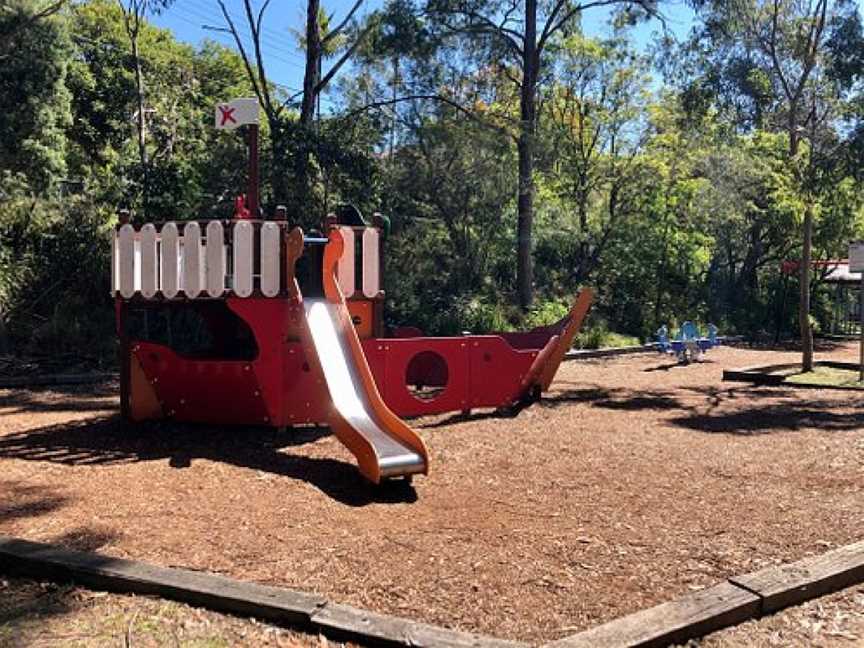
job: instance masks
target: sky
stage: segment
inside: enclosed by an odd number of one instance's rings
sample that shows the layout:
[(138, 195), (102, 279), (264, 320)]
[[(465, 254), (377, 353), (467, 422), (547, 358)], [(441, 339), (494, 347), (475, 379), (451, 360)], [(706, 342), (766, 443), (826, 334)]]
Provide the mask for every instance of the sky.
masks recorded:
[[(297, 34), (303, 31), (305, 0), (277, 0), (270, 4), (265, 14), (262, 44), (268, 76), (275, 82), (291, 92), (298, 92), (302, 86), (304, 62), (303, 54), (297, 47)], [(208, 38), (235, 47), (231, 34), (210, 30), (205, 27), (224, 27), (225, 23), (216, 0), (175, 0), (168, 10), (153, 18), (153, 22), (162, 27), (170, 29), (181, 40), (196, 45)], [(679, 37), (686, 35), (692, 25), (693, 13), (682, 0), (666, 0), (660, 3), (667, 29)], [(609, 33), (609, 9), (597, 8), (586, 11), (583, 17), (583, 29), (587, 34), (600, 36)], [(653, 34), (661, 28), (657, 20), (635, 27), (633, 35), (637, 47), (643, 49), (651, 42)], [(353, 0), (324, 0), (323, 5), (326, 11), (334, 16), (334, 24), (338, 24), (353, 4)], [(223, 0), (241, 32), (245, 22), (242, 0)], [(381, 6), (384, 0), (367, 0), (363, 11), (371, 11)], [(254, 7), (260, 6), (261, 0), (253, 0)], [(327, 102), (325, 97), (324, 106), (326, 111)]]

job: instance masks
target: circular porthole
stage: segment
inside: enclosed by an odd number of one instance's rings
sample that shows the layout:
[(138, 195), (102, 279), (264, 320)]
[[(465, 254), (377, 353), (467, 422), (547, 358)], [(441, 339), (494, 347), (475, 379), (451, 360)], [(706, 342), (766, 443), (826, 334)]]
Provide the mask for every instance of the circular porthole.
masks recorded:
[(433, 351), (423, 351), (413, 356), (407, 365), (405, 378), (406, 386), (410, 394), (419, 400), (427, 402), (435, 399), (445, 390), (449, 380), (449, 370), (446, 360), (439, 354)]

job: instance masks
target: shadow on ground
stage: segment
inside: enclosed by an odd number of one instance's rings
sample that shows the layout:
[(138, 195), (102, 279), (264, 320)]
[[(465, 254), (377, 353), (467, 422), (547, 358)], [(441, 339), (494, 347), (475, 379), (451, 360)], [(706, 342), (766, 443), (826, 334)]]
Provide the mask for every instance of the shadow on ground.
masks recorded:
[(573, 403), (582, 403), (595, 408), (624, 411), (667, 411), (672, 417), (664, 419), (666, 423), (698, 432), (750, 435), (813, 429), (829, 431), (843, 431), (864, 428), (864, 400), (850, 399), (844, 402), (828, 399), (800, 399), (800, 393), (795, 389), (746, 385), (725, 387), (711, 386), (683, 387), (676, 390), (635, 390), (620, 388), (608, 388), (597, 385), (586, 385), (579, 387), (572, 387), (553, 394), (540, 402), (540, 406), (554, 408)]
[[(652, 391), (634, 390), (622, 388), (609, 388), (597, 385), (590, 385), (582, 387), (575, 387), (556, 392), (540, 401), (541, 406), (553, 408), (575, 403), (585, 403), (598, 408), (627, 411), (685, 409), (686, 407), (677, 397), (674, 392), (657, 390)], [(571, 385), (576, 383), (561, 383)]]
[(730, 412), (711, 412), (705, 413), (693, 412), (687, 415), (672, 418), (669, 422), (676, 426), (700, 432), (711, 433), (723, 433), (743, 436), (810, 429), (829, 431), (849, 431), (861, 429), (864, 425), (864, 413), (857, 404), (855, 412), (837, 411), (839, 403), (835, 400), (798, 400), (791, 398), (780, 403), (775, 402), (759, 405), (748, 405)]
[(50, 513), (63, 507), (68, 501), (68, 497), (62, 495), (55, 489), (46, 486), (36, 485), (31, 485), (5, 479), (0, 481), (0, 522), (23, 518), (35, 517)]
[(0, 458), (47, 462), (75, 466), (101, 466), (167, 459), (170, 466), (180, 469), (190, 466), (194, 459), (205, 459), (270, 473), (310, 483), (332, 498), (350, 506), (361, 506), (372, 503), (396, 503), (417, 501), (417, 494), (406, 481), (394, 481), (377, 486), (362, 478), (354, 465), (339, 460), (309, 457), (282, 452), (282, 449), (313, 442), (330, 433), (329, 428), (321, 427), (298, 428), (281, 431), (265, 427), (216, 427), (167, 423), (148, 423), (125, 428), (117, 415), (64, 423), (0, 436)]
[[(35, 581), (14, 579), (0, 582), (0, 646), (25, 646), (24, 642), (14, 641), (15, 636), (23, 633), (25, 624), (42, 624), (46, 618), (65, 614), (76, 609), (80, 605), (73, 597), (74, 587), (67, 585), (57, 585), (50, 583), (40, 583)], [(4, 636), (4, 632), (10, 632), (9, 637)], [(7, 644), (6, 639), (14, 640)]]
[(115, 408), (116, 403), (106, 400), (110, 398), (116, 401), (118, 397), (118, 388), (116, 384), (106, 382), (96, 384), (65, 386), (51, 386), (4, 390), (0, 395), (0, 411), (5, 415), (28, 413), (67, 412), (88, 412), (103, 411)]

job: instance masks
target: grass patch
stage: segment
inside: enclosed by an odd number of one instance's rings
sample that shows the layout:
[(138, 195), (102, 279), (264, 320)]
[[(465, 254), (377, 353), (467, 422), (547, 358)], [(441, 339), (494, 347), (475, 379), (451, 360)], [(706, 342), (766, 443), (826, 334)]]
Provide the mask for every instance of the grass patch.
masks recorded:
[(601, 327), (596, 327), (581, 331), (577, 336), (574, 344), (574, 348), (583, 349), (619, 348), (623, 347), (636, 346), (641, 344), (639, 338), (627, 335), (609, 331)]
[(785, 382), (795, 384), (819, 385), (830, 387), (852, 387), (864, 389), (864, 384), (858, 380), (859, 376), (859, 372), (855, 370), (823, 366), (817, 366), (810, 372), (795, 373), (786, 377)]

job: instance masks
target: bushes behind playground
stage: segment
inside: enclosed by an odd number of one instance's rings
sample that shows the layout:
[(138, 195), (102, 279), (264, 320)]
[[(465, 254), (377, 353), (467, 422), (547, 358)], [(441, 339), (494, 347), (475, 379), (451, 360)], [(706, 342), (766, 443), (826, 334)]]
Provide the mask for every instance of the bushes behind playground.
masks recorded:
[[(426, 325), (425, 332), (438, 335), (456, 335), (468, 332), (476, 334), (528, 330), (556, 323), (567, 315), (572, 304), (561, 300), (543, 300), (526, 313), (502, 300), (473, 297), (456, 298), (437, 317), (432, 313), (425, 319)], [(607, 321), (589, 314), (584, 326), (575, 339), (574, 348), (583, 349), (635, 346), (641, 343), (638, 337), (610, 331)]]
[[(0, 238), (4, 242), (0, 249), (0, 355), (13, 353), (18, 356), (53, 358), (68, 356), (89, 360), (94, 366), (109, 366), (115, 363), (116, 336), (114, 330), (114, 314), (109, 293), (109, 232), (115, 215), (83, 196), (34, 197), (16, 178), (7, 175), (0, 179)], [(523, 330), (555, 323), (568, 314), (571, 303), (562, 299), (542, 299), (526, 314), (504, 296), (492, 291), (477, 295), (466, 294), (428, 305), (412, 294), (400, 304), (398, 298), (406, 289), (393, 280), (388, 301), (388, 325), (415, 325), (433, 335), (457, 335), (467, 331), (474, 333)], [(638, 338), (610, 331), (607, 322), (590, 313), (586, 324), (576, 340), (576, 348), (593, 348), (639, 344)]]
[(584, 349), (615, 348), (641, 345), (641, 341), (636, 337), (610, 331), (602, 325), (600, 326), (593, 326), (582, 332), (577, 336), (573, 348)]
[(8, 175), (0, 179), (0, 273), (0, 354), (12, 353), (30, 357), (56, 357), (63, 353), (92, 359), (94, 365), (113, 364), (115, 346), (114, 315), (109, 294), (109, 222), (111, 215), (84, 197), (77, 196), (38, 198), (29, 195), (24, 185)]

